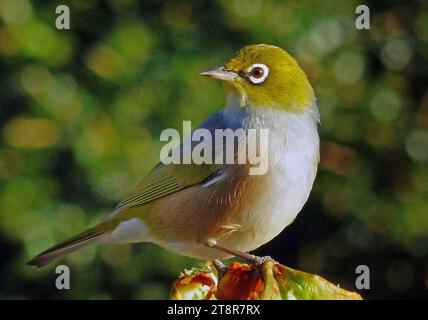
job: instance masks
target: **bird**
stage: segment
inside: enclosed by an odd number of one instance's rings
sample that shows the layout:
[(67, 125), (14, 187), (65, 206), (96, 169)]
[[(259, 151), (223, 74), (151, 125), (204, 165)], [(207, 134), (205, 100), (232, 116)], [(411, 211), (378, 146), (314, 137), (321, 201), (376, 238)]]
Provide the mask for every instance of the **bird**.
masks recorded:
[[(237, 153), (258, 147), (246, 145), (243, 139), (223, 139), (207, 144), (212, 149), (236, 148), (232, 162), (197, 163), (193, 161), (189, 164), (160, 162), (147, 174), (130, 194), (122, 201), (97, 225), (37, 255), (28, 264), (40, 267), (88, 245), (98, 244), (153, 243), (176, 253), (202, 260), (215, 261), (236, 256), (255, 262), (263, 260), (250, 252), (270, 241), (292, 223), (308, 199), (315, 179), (319, 160), (319, 143), (318, 127), (320, 119), (314, 91), (305, 73), (294, 58), (285, 50), (277, 46), (264, 44), (252, 44), (244, 47), (238, 51), (222, 66), (204, 71), (200, 75), (219, 80), (223, 84), (225, 95), (225, 106), (202, 122), (198, 128), (210, 133), (223, 129), (233, 135), (239, 128), (242, 135), (254, 130), (267, 129), (267, 147), (262, 156), (267, 160), (267, 170), (262, 174), (251, 174), (252, 164), (237, 162)], [(179, 156), (185, 156), (196, 147), (192, 141), (192, 148), (179, 148)]]

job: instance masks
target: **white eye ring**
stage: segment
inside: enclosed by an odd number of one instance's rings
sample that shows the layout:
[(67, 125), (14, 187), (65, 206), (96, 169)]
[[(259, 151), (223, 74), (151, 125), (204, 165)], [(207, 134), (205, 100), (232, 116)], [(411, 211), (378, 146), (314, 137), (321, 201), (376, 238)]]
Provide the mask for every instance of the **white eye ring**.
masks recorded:
[[(266, 65), (262, 64), (253, 64), (249, 69), (248, 74), (250, 81), (255, 84), (259, 84), (265, 81), (269, 74), (269, 69)], [(260, 77), (256, 77), (252, 75), (252, 73), (254, 69), (262, 69), (263, 71), (263, 72)]]

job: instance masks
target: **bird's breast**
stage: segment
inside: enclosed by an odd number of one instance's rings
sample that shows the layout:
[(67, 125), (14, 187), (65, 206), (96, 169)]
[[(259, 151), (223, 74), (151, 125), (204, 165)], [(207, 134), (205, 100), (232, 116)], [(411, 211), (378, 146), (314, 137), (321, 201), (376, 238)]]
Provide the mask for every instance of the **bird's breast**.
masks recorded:
[[(315, 178), (319, 156), (319, 139), (317, 131), (317, 112), (304, 114), (294, 114), (279, 112), (273, 116), (276, 120), (275, 125), (269, 127), (268, 169), (263, 177), (248, 176), (247, 181), (257, 180), (255, 186), (256, 190), (252, 203), (245, 215), (239, 217), (240, 221), (235, 223), (243, 223), (242, 231), (230, 235), (226, 242), (238, 249), (245, 251), (253, 250), (269, 241), (277, 235), (288, 225), (293, 221), (307, 200)], [(263, 125), (264, 121), (259, 119), (256, 124)]]

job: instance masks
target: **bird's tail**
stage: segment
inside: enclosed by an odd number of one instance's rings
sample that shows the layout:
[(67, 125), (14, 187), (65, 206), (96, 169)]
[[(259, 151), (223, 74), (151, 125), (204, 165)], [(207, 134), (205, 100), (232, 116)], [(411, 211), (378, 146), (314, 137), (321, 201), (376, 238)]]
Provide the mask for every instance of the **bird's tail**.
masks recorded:
[(47, 264), (56, 259), (99, 241), (101, 236), (106, 233), (106, 228), (102, 223), (77, 235), (65, 241), (46, 250), (38, 255), (32, 259), (26, 264), (30, 265), (34, 265), (38, 267), (41, 267)]

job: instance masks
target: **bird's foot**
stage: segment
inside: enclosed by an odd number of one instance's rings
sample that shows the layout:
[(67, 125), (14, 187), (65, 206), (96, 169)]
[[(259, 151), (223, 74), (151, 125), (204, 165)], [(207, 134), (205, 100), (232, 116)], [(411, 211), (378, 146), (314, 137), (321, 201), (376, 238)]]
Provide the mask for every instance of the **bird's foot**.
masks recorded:
[[(229, 248), (223, 246), (218, 244), (217, 241), (213, 240), (205, 243), (205, 245), (211, 248), (214, 248), (221, 251), (232, 255), (246, 261), (247, 262), (255, 266), (258, 271), (260, 272), (262, 271), (262, 267), (265, 262), (269, 260), (274, 260), (269, 256), (265, 256), (261, 257), (245, 252), (240, 251), (235, 249)], [(217, 260), (219, 262), (225, 267), (221, 262)]]
[(227, 271), (228, 269), (229, 268), (218, 259), (215, 259), (211, 261), (213, 265), (217, 271), (217, 277), (219, 281)]
[(270, 260), (274, 260), (269, 256), (262, 256), (262, 257), (250, 254), (248, 258), (246, 260), (255, 266), (259, 268), (263, 266), (264, 263)]

